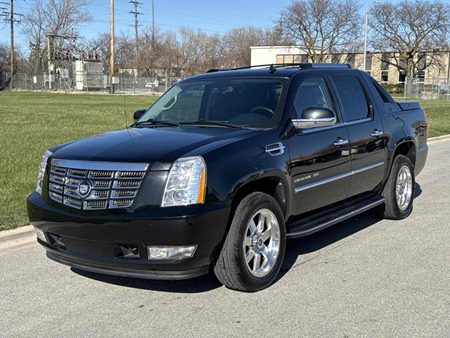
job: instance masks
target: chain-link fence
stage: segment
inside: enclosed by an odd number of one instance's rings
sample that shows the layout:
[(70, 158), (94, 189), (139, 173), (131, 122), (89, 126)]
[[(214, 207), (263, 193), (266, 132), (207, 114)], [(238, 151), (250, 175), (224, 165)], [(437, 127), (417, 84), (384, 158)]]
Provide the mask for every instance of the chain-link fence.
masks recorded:
[[(98, 72), (89, 72), (89, 75), (85, 72), (75, 71), (72, 76), (65, 74), (53, 74), (50, 76), (46, 74), (40, 75), (16, 74), (11, 78), (6, 72), (2, 74), (0, 80), (0, 88), (7, 88), (16, 90), (35, 91), (55, 91), (78, 92), (110, 92), (109, 76)], [(127, 75), (119, 75), (115, 77), (114, 88), (114, 93), (139, 94), (161, 94), (177, 82), (182, 78), (168, 77), (135, 77)]]
[(441, 100), (450, 100), (450, 84), (448, 78), (415, 78), (410, 81), (406, 81), (404, 88), (404, 95), (403, 95), (405, 99), (414, 98), (424, 99)]
[[(0, 75), (0, 88), (6, 88), (31, 91), (35, 90), (40, 91), (99, 92), (110, 92), (109, 76), (99, 71), (79, 71), (75, 70), (70, 74), (62, 72), (50, 75), (46, 74), (40, 75), (16, 74), (11, 78), (7, 72)], [(448, 78), (415, 78), (404, 83), (389, 84), (381, 83), (395, 98), (414, 99), (423, 99), (450, 100), (450, 82)], [(114, 92), (124, 94), (162, 94), (173, 85), (183, 79), (178, 77), (135, 77), (128, 74), (123, 74), (117, 75), (114, 82)]]
[(118, 78), (119, 83), (114, 85), (115, 86), (114, 91), (118, 93), (133, 93), (137, 94), (154, 93), (162, 93), (179, 81), (181, 81), (181, 78), (171, 78), (169, 77), (160, 79), (155, 77), (142, 77), (122, 76)]

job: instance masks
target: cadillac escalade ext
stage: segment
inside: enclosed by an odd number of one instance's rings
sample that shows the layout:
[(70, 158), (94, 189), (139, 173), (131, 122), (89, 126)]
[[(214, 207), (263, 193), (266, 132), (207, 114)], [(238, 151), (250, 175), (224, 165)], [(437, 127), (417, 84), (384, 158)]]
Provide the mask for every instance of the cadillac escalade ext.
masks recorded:
[(335, 224), (345, 228), (344, 221), (375, 206), (388, 219), (404, 219), (412, 212), (415, 193), (415, 178), (423, 169), (427, 155), (427, 124), (424, 112), (417, 102), (395, 102), (388, 93), (367, 74), (345, 65), (317, 64), (296, 64), (229, 70), (212, 70), (177, 83), (147, 109), (136, 111), (134, 124), (125, 129), (66, 143), (45, 151), (38, 171), (36, 190), (28, 198), (29, 219), (36, 229), (38, 241), (45, 249), (49, 258), (72, 267), (97, 273), (152, 279), (180, 279), (196, 277), (213, 271), (220, 282), (232, 289), (251, 292), (270, 286), (278, 274), (284, 257), (287, 239), (308, 235)]

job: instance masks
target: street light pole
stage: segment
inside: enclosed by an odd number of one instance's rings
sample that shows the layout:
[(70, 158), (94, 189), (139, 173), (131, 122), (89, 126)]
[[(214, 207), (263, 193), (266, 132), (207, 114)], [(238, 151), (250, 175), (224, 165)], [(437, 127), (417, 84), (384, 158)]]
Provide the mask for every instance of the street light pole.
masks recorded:
[(366, 64), (367, 58), (367, 48), (368, 30), (368, 5), (366, 5), (365, 10), (365, 16), (364, 35), (364, 50), (363, 63), (363, 67), (364, 71), (367, 71), (367, 62)]
[(114, 46), (115, 41), (114, 36), (114, 0), (110, 0), (110, 72), (109, 76), (110, 82), (110, 93), (114, 95), (114, 86), (113, 84), (114, 70), (115, 63)]

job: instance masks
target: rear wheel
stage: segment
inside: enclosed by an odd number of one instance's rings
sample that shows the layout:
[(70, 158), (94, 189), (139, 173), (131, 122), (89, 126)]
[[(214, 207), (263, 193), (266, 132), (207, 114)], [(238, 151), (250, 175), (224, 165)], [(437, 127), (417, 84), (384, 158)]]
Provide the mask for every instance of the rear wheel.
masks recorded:
[(403, 155), (398, 155), (394, 160), (389, 178), (383, 191), (383, 195), (385, 199), (384, 217), (390, 219), (403, 219), (409, 216), (412, 211), (415, 189), (415, 183), (414, 168), (409, 158)]
[(265, 288), (271, 284), (277, 276), (284, 258), (286, 240), (284, 218), (278, 203), (268, 194), (257, 192), (249, 195), (242, 200), (236, 210), (230, 229), (219, 257), (214, 268), (215, 275), (226, 287), (237, 290), (249, 292), (254, 292)]

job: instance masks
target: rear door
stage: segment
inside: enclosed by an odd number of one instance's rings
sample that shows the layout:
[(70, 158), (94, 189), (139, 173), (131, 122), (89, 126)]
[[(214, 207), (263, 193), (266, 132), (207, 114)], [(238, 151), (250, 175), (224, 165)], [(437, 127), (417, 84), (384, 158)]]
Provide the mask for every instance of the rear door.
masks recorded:
[(386, 153), (386, 144), (380, 112), (375, 111), (374, 105), (362, 77), (356, 72), (351, 71), (334, 74), (330, 76), (337, 94), (340, 106), (349, 137), (349, 148), (351, 156), (351, 180), (349, 193), (349, 197), (374, 190), (380, 187), (385, 173)]
[(346, 127), (338, 111), (337, 103), (330, 90), (329, 82), (325, 77), (314, 75), (302, 75), (294, 79), (292, 85), (295, 95), (288, 106), (292, 119), (300, 118), (301, 114), (305, 109), (315, 107), (324, 107), (333, 110), (337, 116), (337, 123), (332, 126), (298, 130), (286, 140), (290, 155), (289, 167), (295, 189), (293, 200), (293, 214), (296, 215), (338, 202), (346, 199), (348, 193), (350, 181), (350, 160), (348, 148), (348, 137)]

